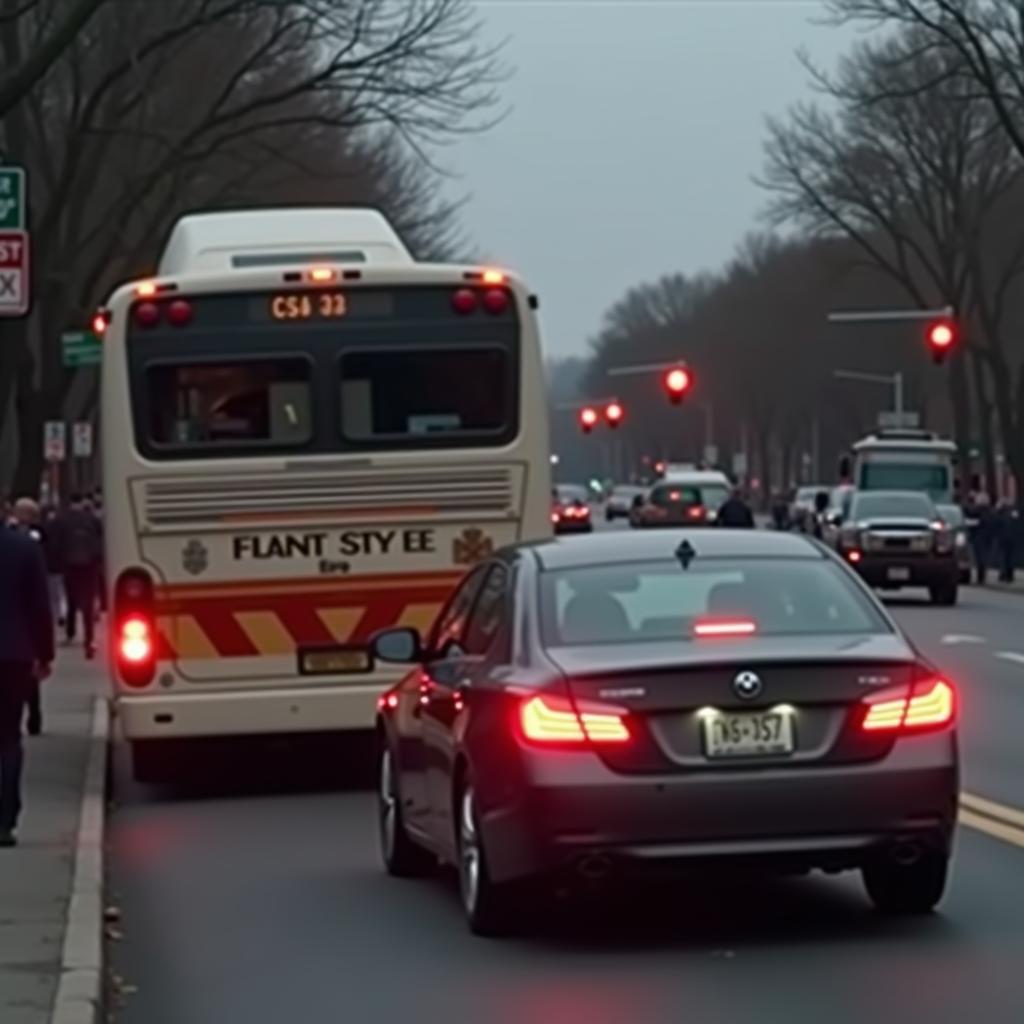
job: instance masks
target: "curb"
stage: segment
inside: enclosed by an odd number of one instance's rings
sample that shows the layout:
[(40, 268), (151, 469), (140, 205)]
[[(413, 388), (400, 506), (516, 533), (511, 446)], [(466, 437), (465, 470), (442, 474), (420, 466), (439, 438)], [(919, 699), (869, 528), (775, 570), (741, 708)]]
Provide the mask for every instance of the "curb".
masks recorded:
[(108, 738), (110, 725), (108, 704), (103, 698), (96, 698), (94, 705), (90, 745), (77, 834), (71, 892), (61, 958), (61, 973), (49, 1024), (97, 1024), (102, 1004), (103, 982), (103, 922), (104, 844)]

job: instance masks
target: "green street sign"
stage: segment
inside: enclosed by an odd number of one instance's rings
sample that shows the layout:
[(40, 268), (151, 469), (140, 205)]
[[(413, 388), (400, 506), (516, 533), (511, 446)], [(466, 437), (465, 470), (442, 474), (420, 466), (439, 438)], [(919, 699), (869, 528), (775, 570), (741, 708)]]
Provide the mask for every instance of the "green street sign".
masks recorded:
[(22, 230), (27, 229), (25, 201), (26, 197), (25, 180), (25, 172), (21, 167), (0, 166), (0, 231), (13, 230)]
[(89, 366), (98, 366), (101, 362), (102, 350), (100, 337), (90, 331), (68, 331), (61, 335), (63, 365), (68, 368), (77, 368)]

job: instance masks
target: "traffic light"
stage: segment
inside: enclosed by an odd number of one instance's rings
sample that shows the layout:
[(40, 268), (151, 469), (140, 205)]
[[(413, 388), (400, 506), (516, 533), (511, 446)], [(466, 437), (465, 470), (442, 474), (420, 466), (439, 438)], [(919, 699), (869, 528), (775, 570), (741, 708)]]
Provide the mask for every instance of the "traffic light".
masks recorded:
[(608, 404), (605, 409), (605, 419), (610, 429), (616, 429), (621, 423), (624, 417), (624, 408), (619, 402), (613, 401)]
[(579, 423), (584, 434), (589, 434), (598, 421), (598, 415), (594, 408), (590, 407), (583, 407), (579, 413)]
[(671, 404), (679, 404), (687, 393), (692, 383), (690, 373), (682, 367), (676, 367), (667, 371), (664, 377), (664, 385)]
[(927, 334), (927, 341), (935, 364), (941, 364), (957, 342), (957, 332), (955, 323), (947, 319), (940, 319), (929, 324)]

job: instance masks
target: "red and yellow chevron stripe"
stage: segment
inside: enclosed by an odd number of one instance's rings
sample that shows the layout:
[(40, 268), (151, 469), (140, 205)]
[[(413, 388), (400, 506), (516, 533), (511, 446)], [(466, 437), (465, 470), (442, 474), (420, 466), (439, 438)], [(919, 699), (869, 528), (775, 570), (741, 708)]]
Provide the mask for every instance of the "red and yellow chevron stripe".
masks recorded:
[(290, 655), (299, 648), (364, 643), (375, 631), (395, 625), (412, 626), (426, 631), (463, 573), (459, 572), (429, 573), (322, 580), (301, 579), (277, 581), (168, 585), (156, 588), (156, 612), (162, 658), (178, 660)]

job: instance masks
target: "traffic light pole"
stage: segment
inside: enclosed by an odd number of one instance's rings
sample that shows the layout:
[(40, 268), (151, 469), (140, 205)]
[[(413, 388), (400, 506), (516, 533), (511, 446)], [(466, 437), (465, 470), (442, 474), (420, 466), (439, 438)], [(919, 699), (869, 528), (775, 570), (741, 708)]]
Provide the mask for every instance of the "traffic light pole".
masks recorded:
[(953, 317), (954, 313), (953, 307), (948, 305), (942, 308), (932, 309), (910, 309), (835, 311), (828, 314), (827, 318), (830, 323), (857, 323), (918, 321)]
[(905, 414), (904, 395), (904, 378), (902, 373), (898, 372), (890, 375), (886, 374), (878, 374), (848, 370), (836, 370), (833, 375), (837, 378), (872, 383), (884, 384), (893, 388), (894, 411), (901, 420)]

